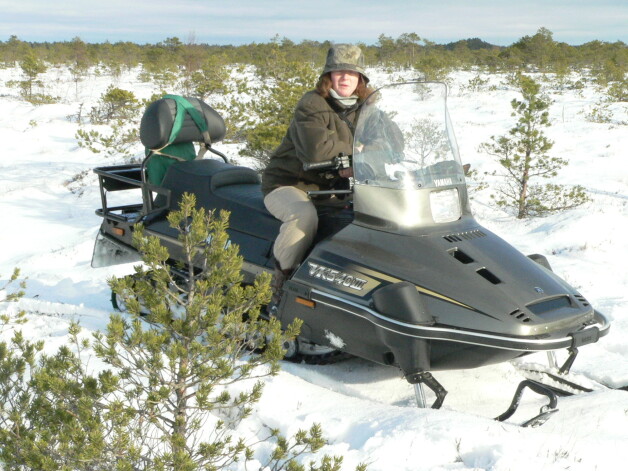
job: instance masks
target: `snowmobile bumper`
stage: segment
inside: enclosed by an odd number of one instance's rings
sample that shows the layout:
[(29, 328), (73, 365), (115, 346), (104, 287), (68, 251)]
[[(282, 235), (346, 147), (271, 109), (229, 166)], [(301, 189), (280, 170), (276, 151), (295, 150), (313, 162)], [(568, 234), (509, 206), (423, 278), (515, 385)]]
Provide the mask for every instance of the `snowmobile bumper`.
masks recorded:
[(598, 311), (594, 311), (594, 318), (588, 325), (576, 331), (557, 337), (526, 338), (496, 334), (485, 332), (465, 330), (438, 325), (412, 324), (404, 322), (385, 316), (371, 308), (318, 290), (312, 290), (311, 295), (313, 301), (338, 309), (351, 316), (359, 317), (388, 331), (392, 331), (400, 336), (437, 341), (460, 343), (489, 348), (524, 352), (547, 351), (578, 347), (596, 342), (602, 337), (608, 334), (610, 327), (610, 323), (606, 317)]

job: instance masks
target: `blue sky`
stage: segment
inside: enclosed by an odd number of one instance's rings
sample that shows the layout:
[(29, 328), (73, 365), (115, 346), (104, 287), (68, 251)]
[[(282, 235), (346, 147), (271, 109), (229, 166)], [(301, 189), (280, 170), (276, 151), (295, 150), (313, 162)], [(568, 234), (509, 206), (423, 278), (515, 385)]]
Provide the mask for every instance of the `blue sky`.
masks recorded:
[(155, 43), (170, 37), (177, 37), (184, 42), (216, 44), (241, 44), (253, 42), (266, 42), (276, 35), (299, 42), (305, 39), (323, 41), (376, 43), (380, 34), (396, 38), (403, 33), (416, 33), (421, 37), (440, 44), (466, 38), (479, 37), (494, 44), (509, 45), (526, 35), (532, 35), (542, 26), (554, 33), (554, 40), (576, 45), (593, 40), (628, 42), (628, 0), (380, 0), (376, 1), (358, 0), (140, 0), (0, 0), (0, 41), (6, 41), (12, 34), (25, 41), (63, 41), (79, 37), (86, 42), (129, 41), (140, 43)]

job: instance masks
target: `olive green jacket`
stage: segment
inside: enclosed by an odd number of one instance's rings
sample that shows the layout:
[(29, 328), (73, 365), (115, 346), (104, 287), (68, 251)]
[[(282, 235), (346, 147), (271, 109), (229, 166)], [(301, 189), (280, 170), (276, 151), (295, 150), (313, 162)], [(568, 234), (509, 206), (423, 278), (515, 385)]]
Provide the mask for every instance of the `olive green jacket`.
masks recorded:
[[(351, 155), (353, 151), (353, 134), (348, 124), (338, 115), (344, 111), (341, 105), (333, 106), (334, 102), (331, 98), (329, 103), (315, 91), (310, 91), (305, 94), (298, 103), (288, 130), (281, 143), (273, 153), (267, 166), (262, 175), (262, 190), (264, 195), (281, 186), (294, 186), (306, 189), (317, 188), (322, 190), (331, 189), (331, 180), (324, 178), (319, 170), (303, 171), (303, 164), (320, 162), (332, 159), (340, 154)], [(350, 111), (346, 114), (346, 118), (350, 123), (355, 124), (357, 116), (355, 111)]]

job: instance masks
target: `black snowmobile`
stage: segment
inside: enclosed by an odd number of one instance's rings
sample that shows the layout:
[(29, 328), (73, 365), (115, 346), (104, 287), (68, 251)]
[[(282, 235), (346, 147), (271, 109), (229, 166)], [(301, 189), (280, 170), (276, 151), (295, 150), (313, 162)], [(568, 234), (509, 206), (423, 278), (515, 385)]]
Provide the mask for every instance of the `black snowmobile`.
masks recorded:
[[(441, 407), (447, 392), (429, 372), (477, 367), (507, 361), (534, 352), (567, 349), (570, 355), (560, 371), (568, 371), (580, 347), (595, 342), (609, 332), (609, 323), (579, 292), (553, 273), (543, 255), (526, 256), (479, 224), (471, 214), (464, 172), (446, 108), (446, 85), (439, 83), (413, 82), (381, 87), (362, 105), (355, 131), (352, 188), (334, 190), (332, 200), (345, 199), (344, 207), (322, 205), (319, 232), (309, 254), (287, 282), (276, 315), (285, 326), (297, 317), (303, 321), (300, 337), (287, 347), (287, 357), (316, 359), (342, 352), (382, 364), (398, 366), (415, 389), (419, 405), (424, 406), (423, 383), (437, 395), (432, 407)], [(210, 146), (224, 137), (225, 127), (221, 117), (206, 104), (191, 98), (187, 99), (204, 118), (208, 130), (203, 133), (188, 115), (175, 142), (195, 142), (222, 158), (176, 162), (169, 167), (161, 184), (147, 182), (146, 162), (154, 156), (151, 151), (142, 164), (97, 168), (103, 205), (96, 212), (103, 220), (91, 264), (97, 267), (140, 259), (130, 242), (134, 224), (143, 223), (147, 233), (159, 237), (175, 261), (179, 252), (175, 232), (165, 219), (168, 212), (176, 209), (183, 192), (195, 193), (199, 206), (211, 209), (225, 209), (231, 212), (229, 236), (240, 248), (245, 279), (250, 282), (257, 274), (274, 269), (272, 249), (280, 224), (264, 207), (258, 172), (232, 163)], [(149, 150), (158, 148), (169, 142), (178, 107), (174, 100), (165, 98), (150, 105), (143, 116), (140, 137)], [(549, 404), (529, 424), (541, 424), (556, 407), (556, 394), (535, 381), (525, 380), (518, 388), (511, 407), (499, 420), (512, 416), (526, 387), (549, 398)], [(107, 199), (123, 189), (141, 191), (142, 201), (112, 206)], [(314, 165), (333, 178), (334, 169), (346, 164), (346, 157)], [(330, 198), (329, 192), (311, 192), (312, 198)]]

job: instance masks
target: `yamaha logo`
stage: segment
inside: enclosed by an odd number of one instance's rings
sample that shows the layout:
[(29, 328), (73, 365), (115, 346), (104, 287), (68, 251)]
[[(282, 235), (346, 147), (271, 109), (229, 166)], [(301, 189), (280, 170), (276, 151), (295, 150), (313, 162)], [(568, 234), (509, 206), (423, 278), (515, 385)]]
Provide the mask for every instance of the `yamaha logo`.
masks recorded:
[(364, 286), (367, 282), (366, 280), (347, 273), (317, 264), (308, 261), (309, 269), (309, 275), (315, 278), (330, 282), (342, 286), (358, 291), (363, 290)]

